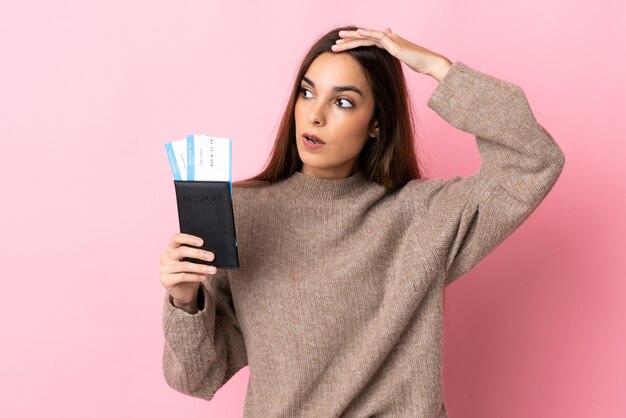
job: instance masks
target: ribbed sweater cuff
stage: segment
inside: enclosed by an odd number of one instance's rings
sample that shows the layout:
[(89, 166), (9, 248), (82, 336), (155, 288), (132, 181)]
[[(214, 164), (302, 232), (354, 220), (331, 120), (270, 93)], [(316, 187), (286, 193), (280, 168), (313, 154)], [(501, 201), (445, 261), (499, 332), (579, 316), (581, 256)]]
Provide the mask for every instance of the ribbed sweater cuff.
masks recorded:
[(459, 61), (455, 61), (433, 92), (427, 104), (432, 109), (451, 125), (463, 131), (479, 137), (504, 144), (545, 160), (563, 160), (563, 155), (559, 147), (535, 118), (522, 88), (516, 84), (500, 79), (470, 67)]
[[(491, 121), (507, 114), (503, 111), (508, 99), (524, 96), (522, 89), (513, 83), (500, 79), (470, 67), (459, 61), (455, 61), (449, 70), (432, 93), (427, 105), (452, 125), (466, 132), (474, 133), (477, 126), (483, 125), (485, 121)], [(509, 103), (509, 107), (515, 107), (518, 113), (522, 110), (517, 103)], [(498, 128), (502, 128), (502, 120), (499, 120)], [(532, 113), (524, 116), (534, 119)]]
[(164, 303), (163, 320), (162, 326), (165, 338), (169, 341), (183, 342), (182, 346), (186, 347), (189, 351), (190, 356), (197, 355), (197, 348), (207, 344), (213, 347), (215, 323), (215, 304), (213, 298), (209, 294), (205, 286), (201, 285), (199, 290), (203, 292), (204, 302), (203, 309), (194, 314), (191, 314), (173, 305), (171, 296), (166, 291)]

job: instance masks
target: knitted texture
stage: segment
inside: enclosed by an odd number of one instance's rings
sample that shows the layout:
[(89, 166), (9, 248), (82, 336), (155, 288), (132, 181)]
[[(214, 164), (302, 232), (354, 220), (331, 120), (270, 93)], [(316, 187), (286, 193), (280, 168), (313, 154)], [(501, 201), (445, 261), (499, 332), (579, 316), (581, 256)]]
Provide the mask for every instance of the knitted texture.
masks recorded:
[(402, 417), (447, 418), (442, 381), (443, 325), (443, 288), (469, 271), (526, 220), (553, 187), (564, 167), (564, 154), (548, 132), (535, 119), (521, 87), (482, 73), (456, 60), (431, 95), (427, 105), (452, 126), (474, 135), (482, 161), (481, 170), (468, 177), (413, 180), (392, 194), (385, 195), (383, 186), (367, 181), (361, 171), (345, 179), (323, 179), (296, 172), (286, 180), (260, 188), (233, 187), (233, 202), (241, 268), (237, 270), (220, 270), (201, 284), (202, 309), (194, 315), (174, 307), (166, 292), (163, 313), (164, 346), (162, 367), (168, 385), (182, 393), (208, 400), (241, 368), (251, 366), (243, 416), (263, 418), (324, 417)]

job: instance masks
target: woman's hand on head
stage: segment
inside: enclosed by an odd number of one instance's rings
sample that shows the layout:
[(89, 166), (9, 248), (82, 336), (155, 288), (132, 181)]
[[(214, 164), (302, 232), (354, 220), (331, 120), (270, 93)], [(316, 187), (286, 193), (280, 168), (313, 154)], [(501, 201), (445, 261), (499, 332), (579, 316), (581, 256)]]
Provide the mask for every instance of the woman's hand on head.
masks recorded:
[(404, 63), (416, 72), (431, 76), (439, 81), (443, 78), (452, 64), (450, 60), (444, 56), (408, 41), (393, 32), (388, 28), (383, 32), (376, 30), (358, 28), (357, 30), (352, 31), (344, 30), (339, 32), (340, 37), (332, 47), (333, 52), (341, 52), (353, 48), (361, 46), (375, 46), (386, 49), (389, 53)]

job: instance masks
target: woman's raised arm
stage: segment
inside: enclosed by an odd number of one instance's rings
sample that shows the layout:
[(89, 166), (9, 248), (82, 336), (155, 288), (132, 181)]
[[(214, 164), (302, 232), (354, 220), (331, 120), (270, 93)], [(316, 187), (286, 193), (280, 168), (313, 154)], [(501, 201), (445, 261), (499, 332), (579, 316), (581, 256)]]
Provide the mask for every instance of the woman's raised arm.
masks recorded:
[[(461, 130), (475, 135), (482, 162), (481, 168), (476, 174), (466, 177), (455, 176), (449, 179), (434, 179), (421, 185), (428, 188), (424, 193), (423, 208), (442, 230), (454, 230), (446, 263), (446, 284), (450, 283), (473, 267), (526, 220), (553, 187), (563, 170), (565, 159), (563, 152), (553, 138), (535, 119), (523, 90), (519, 86), (485, 74), (457, 61), (453, 65), (432, 94), (427, 105), (450, 124)], [(458, 214), (458, 218), (450, 218), (453, 213)]]
[(453, 63), (442, 55), (410, 42), (395, 34), (389, 28), (384, 32), (366, 29), (339, 32), (340, 38), (332, 48), (334, 52), (339, 52), (358, 46), (375, 46), (383, 48), (417, 72), (431, 76), (440, 82), (428, 100), (428, 106), (454, 127), (475, 136), (482, 163), (479, 173), (466, 177), (455, 176), (449, 179), (437, 179), (418, 183), (415, 191), (419, 196), (422, 211), (428, 214), (428, 222), (437, 230), (438, 242), (448, 250), (445, 262), (446, 285), (466, 273), (524, 222), (550, 191), (562, 172), (565, 161), (564, 154), (552, 137), (535, 118), (523, 90), (517, 85), (478, 71), (459, 61)]

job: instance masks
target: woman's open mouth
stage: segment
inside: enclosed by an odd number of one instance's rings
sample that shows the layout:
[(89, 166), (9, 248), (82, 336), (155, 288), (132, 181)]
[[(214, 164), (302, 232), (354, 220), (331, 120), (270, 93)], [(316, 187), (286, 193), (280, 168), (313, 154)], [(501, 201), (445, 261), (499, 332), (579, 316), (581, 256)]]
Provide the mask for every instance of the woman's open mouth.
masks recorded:
[(303, 145), (308, 149), (312, 150), (316, 150), (324, 146), (326, 144), (317, 137), (316, 136), (305, 133), (302, 137)]

